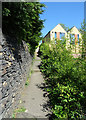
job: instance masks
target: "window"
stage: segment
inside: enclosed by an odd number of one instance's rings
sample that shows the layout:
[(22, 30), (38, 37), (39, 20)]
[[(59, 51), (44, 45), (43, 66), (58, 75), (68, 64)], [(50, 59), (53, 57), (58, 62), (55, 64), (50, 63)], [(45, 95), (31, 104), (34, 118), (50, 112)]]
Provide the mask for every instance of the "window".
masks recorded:
[(56, 43), (56, 37), (57, 39), (56, 31), (55, 33), (55, 45)]
[(63, 43), (64, 45), (65, 39), (65, 33), (61, 33), (60, 31), (60, 37), (61, 43)]
[(65, 33), (61, 33), (60, 31), (60, 40), (64, 40), (65, 37)]
[(55, 40), (56, 38), (56, 31), (55, 33)]
[(78, 42), (78, 46), (80, 43), (79, 38), (79, 34), (77, 34)]
[(70, 34), (70, 42), (71, 44), (75, 44), (75, 35), (74, 34)]

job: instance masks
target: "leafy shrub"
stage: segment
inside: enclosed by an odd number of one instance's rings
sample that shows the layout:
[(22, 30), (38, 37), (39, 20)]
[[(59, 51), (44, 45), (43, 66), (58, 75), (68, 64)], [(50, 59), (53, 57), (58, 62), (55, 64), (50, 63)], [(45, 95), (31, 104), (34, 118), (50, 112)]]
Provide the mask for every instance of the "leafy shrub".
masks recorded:
[(46, 80), (46, 84), (48, 84), (49, 88), (48, 86), (47, 90), (49, 93), (50, 102), (52, 107), (53, 114), (58, 118), (76, 119), (80, 119), (84, 117), (85, 116), (85, 112), (86, 108), (85, 109), (86, 101), (86, 71), (86, 62), (85, 60), (80, 58), (76, 58), (76, 59), (71, 56), (71, 51), (66, 49), (64, 42), (62, 45), (61, 41), (57, 41), (57, 44), (51, 43), (47, 43), (47, 42), (42, 44), (40, 48), (42, 62), (41, 67), (40, 65), (41, 70), (47, 79)]

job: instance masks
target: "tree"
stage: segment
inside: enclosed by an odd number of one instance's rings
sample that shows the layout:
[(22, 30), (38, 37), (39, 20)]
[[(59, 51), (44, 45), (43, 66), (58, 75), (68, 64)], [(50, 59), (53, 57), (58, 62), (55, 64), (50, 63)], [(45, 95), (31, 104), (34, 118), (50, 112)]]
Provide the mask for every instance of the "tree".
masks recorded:
[(85, 19), (82, 24), (81, 22), (81, 27), (80, 31), (82, 35), (82, 41), (83, 39), (82, 46), (82, 57), (84, 57), (85, 59), (86, 55), (86, 24)]
[(12, 37), (15, 37), (16, 38), (16, 42), (22, 42), (20, 41), (24, 40), (29, 43), (31, 47), (31, 51), (34, 51), (36, 46), (37, 46), (39, 42), (41, 39), (40, 34), (41, 36), (41, 30), (43, 27), (43, 22), (45, 21), (40, 19), (40, 14), (44, 13), (43, 12), (42, 8), (46, 6), (45, 5), (38, 2), (3, 2), (2, 5), (2, 13), (3, 11), (2, 22), (3, 22), (2, 25), (3, 29), (2, 29), (4, 34), (8, 35)]

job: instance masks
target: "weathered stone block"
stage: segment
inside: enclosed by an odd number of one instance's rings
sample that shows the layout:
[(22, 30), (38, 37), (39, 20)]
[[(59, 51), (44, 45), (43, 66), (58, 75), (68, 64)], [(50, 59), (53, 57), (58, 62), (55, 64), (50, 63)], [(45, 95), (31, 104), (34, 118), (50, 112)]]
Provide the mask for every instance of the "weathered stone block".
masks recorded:
[(0, 101), (2, 98), (2, 90), (1, 92), (2, 88), (0, 88)]
[(0, 54), (0, 59), (2, 59), (3, 55), (2, 51)]
[(2, 112), (3, 113), (4, 112), (6, 108), (5, 108), (7, 101), (8, 98), (6, 97), (7, 98), (3, 98), (0, 103), (1, 104)]
[(5, 80), (2, 85), (4, 86), (2, 87), (6, 87), (7, 86), (7, 82)]
[(0, 78), (2, 75), (2, 71), (0, 69)]
[(2, 79), (0, 79), (0, 90), (2, 87)]
[(0, 67), (2, 64), (2, 60), (0, 60)]
[(0, 46), (0, 52), (3, 52), (3, 49), (1, 45)]
[(2, 113), (2, 105), (0, 103), (0, 116)]

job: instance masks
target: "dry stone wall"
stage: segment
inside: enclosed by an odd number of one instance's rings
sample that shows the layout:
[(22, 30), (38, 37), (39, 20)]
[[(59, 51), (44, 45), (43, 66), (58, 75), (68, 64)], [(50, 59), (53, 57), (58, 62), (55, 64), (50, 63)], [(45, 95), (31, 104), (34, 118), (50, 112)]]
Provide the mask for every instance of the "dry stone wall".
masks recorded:
[(3, 34), (2, 38), (2, 42), (0, 42), (0, 77), (1, 75), (0, 80), (0, 116), (7, 118), (8, 118), (12, 117), (12, 113), (13, 111), (17, 106), (19, 102), (22, 89), (24, 88), (25, 82), (27, 80), (28, 74), (29, 74), (32, 60), (32, 57), (28, 51), (28, 47), (26, 43), (23, 40), (22, 43), (19, 45), (17, 44), (15, 39), (13, 38), (8, 37), (10, 36), (4, 36)]

